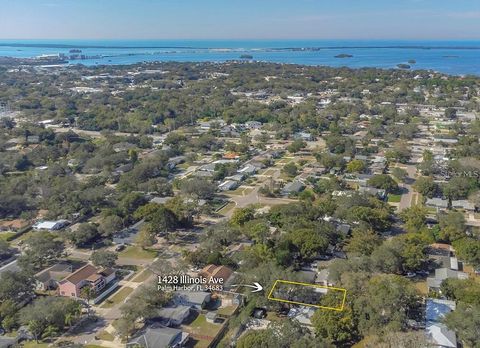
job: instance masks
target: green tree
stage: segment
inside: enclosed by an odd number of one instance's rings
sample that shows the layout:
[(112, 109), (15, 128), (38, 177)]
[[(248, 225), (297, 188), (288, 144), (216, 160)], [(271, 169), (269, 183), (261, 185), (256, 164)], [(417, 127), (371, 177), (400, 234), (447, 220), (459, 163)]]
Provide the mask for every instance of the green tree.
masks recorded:
[(351, 173), (361, 173), (366, 169), (366, 165), (364, 161), (360, 160), (351, 160), (347, 165), (347, 171)]
[(453, 242), (453, 246), (458, 257), (463, 260), (475, 267), (480, 267), (480, 241), (473, 238), (466, 237), (468, 238), (462, 238), (458, 239)]
[(116, 261), (118, 258), (117, 254), (113, 252), (103, 250), (99, 250), (94, 252), (93, 252), (90, 258), (90, 261), (96, 266), (100, 267), (109, 268), (115, 266)]
[(403, 277), (394, 275), (378, 275), (373, 277), (369, 280), (365, 289), (364, 293), (354, 300), (354, 309), (357, 313), (358, 323), (359, 330), (361, 334), (374, 333), (382, 333), (400, 331), (404, 328), (410, 312), (417, 308), (419, 298), (417, 292), (409, 280)]
[(465, 223), (465, 219), (464, 215), (460, 212), (454, 211), (450, 211), (450, 212), (439, 215), (440, 237), (443, 240), (452, 242), (465, 237), (465, 229), (466, 231)]
[[(317, 310), (312, 317), (312, 323), (315, 329), (317, 336), (321, 337), (333, 343), (337, 346), (345, 346), (354, 341), (357, 337), (357, 332), (355, 316), (351, 308), (347, 304), (342, 311), (324, 310)], [(334, 307), (338, 306), (338, 299), (334, 298), (330, 302), (328, 293), (323, 300), (322, 298), (322, 304)]]
[(294, 140), (287, 148), (287, 150), (291, 153), (296, 153), (298, 152), (307, 146), (307, 143), (304, 141), (300, 139), (296, 139), (298, 140)]
[(254, 217), (255, 209), (251, 206), (243, 208), (235, 209), (230, 220), (231, 224), (235, 225), (236, 226), (242, 226), (249, 221), (254, 219)]
[(400, 216), (405, 223), (406, 230), (410, 233), (416, 233), (422, 230), (426, 225), (428, 211), (425, 206), (418, 205), (414, 205), (406, 209), (401, 212)]
[(25, 239), (24, 244), (24, 248), (29, 251), (18, 258), (18, 263), (23, 269), (30, 270), (38, 270), (54, 262), (61, 257), (64, 256), (64, 243), (57, 237), (51, 233), (46, 231), (39, 231)]
[(289, 237), (292, 242), (298, 249), (302, 258), (311, 258), (317, 255), (325, 252), (329, 244), (329, 240), (324, 236), (317, 231), (312, 229), (306, 228), (298, 228), (289, 234)]
[(382, 242), (382, 238), (376, 233), (370, 229), (360, 229), (358, 228), (353, 230), (351, 236), (348, 240), (345, 249), (348, 252), (355, 254), (366, 255), (370, 255)]
[(289, 162), (289, 163), (285, 165), (282, 169), (282, 172), (289, 176), (290, 177), (295, 177), (298, 173), (298, 169), (297, 165), (293, 162)]
[(98, 229), (102, 236), (108, 237), (119, 231), (124, 227), (123, 220), (122, 218), (116, 215), (110, 215), (108, 216), (107, 216), (101, 221)]
[(142, 249), (144, 249), (151, 246), (155, 244), (156, 240), (156, 232), (152, 225), (148, 223), (145, 223), (140, 230), (136, 240), (136, 243), (142, 247)]
[(444, 321), (448, 328), (456, 332), (462, 343), (464, 343), (465, 347), (470, 347), (475, 348), (479, 347), (480, 337), (480, 332), (478, 329), (480, 326), (480, 305), (470, 305), (460, 302), (457, 306), (455, 311), (448, 313), (445, 318)]
[(397, 179), (403, 183), (408, 176), (408, 175), (407, 171), (399, 167), (394, 167), (391, 171), (392, 175)]
[(368, 180), (368, 184), (379, 189), (383, 189), (387, 191), (388, 192), (393, 192), (398, 190), (398, 185), (389, 175), (383, 174), (379, 174), (381, 175), (376, 175), (371, 178)]
[(76, 230), (70, 230), (66, 235), (69, 240), (76, 246), (85, 246), (94, 241), (99, 235), (98, 229), (97, 229), (96, 225), (88, 223), (81, 223)]
[(422, 195), (426, 197), (432, 198), (436, 193), (438, 190), (438, 186), (434, 181), (432, 177), (421, 177), (416, 180), (416, 182), (412, 185), (414, 189)]

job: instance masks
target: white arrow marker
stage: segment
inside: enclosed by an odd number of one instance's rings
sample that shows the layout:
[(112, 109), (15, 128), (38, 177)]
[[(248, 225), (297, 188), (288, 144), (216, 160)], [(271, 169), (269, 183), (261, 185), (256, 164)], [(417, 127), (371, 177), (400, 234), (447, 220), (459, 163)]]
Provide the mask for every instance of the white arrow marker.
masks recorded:
[(258, 292), (263, 290), (263, 288), (259, 283), (255, 282), (254, 281), (253, 285), (246, 285), (242, 284), (236, 285), (232, 285), (232, 287), (241, 287), (241, 286), (245, 287), (249, 287), (255, 289), (252, 293)]

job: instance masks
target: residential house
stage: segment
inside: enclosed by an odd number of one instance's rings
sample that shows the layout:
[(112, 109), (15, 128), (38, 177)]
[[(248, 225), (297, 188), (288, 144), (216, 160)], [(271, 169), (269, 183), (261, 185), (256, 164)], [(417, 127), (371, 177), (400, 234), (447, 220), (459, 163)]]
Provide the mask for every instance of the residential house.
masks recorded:
[(428, 338), (435, 347), (442, 347), (457, 348), (457, 341), (455, 332), (448, 329), (446, 325), (442, 321), (446, 314), (455, 310), (456, 306), (455, 301), (428, 298), (426, 302), (426, 326), (425, 331)]
[(177, 305), (181, 305), (193, 307), (199, 310), (204, 309), (209, 303), (211, 299), (211, 294), (207, 292), (199, 291), (177, 291), (174, 300)]
[(223, 266), (218, 266), (211, 264), (206, 266), (199, 272), (199, 276), (205, 277), (210, 284), (210, 282), (218, 285), (219, 281), (217, 280), (221, 279), (222, 283), (226, 284), (229, 279), (233, 274), (233, 270), (232, 270), (228, 267), (221, 265)]
[(262, 123), (257, 121), (246, 121), (245, 124), (246, 128), (251, 130), (254, 129), (258, 129), (262, 128)]
[(162, 323), (162, 325), (170, 327), (175, 327), (181, 325), (189, 316), (191, 312), (192, 307), (183, 305), (172, 307), (166, 307), (159, 309), (153, 319), (154, 321), (158, 321)]
[(199, 126), (200, 130), (207, 131), (211, 129), (219, 129), (225, 126), (226, 126), (226, 122), (220, 119), (216, 119), (216, 120), (207, 121), (203, 122), (199, 122)]
[(256, 166), (249, 164), (248, 164), (242, 168), (238, 170), (238, 172), (244, 175), (248, 176), (252, 175), (256, 173), (258, 169)]
[(17, 346), (17, 339), (13, 337), (4, 336), (0, 336), (0, 348), (12, 348), (16, 346)]
[(140, 332), (127, 342), (126, 347), (129, 348), (140, 348), (138, 347), (147, 348), (180, 348), (185, 346), (189, 338), (189, 334), (178, 329), (159, 326), (150, 326)]
[(368, 194), (373, 196), (377, 196), (379, 199), (384, 200), (386, 199), (387, 195), (386, 191), (383, 189), (379, 189), (372, 187), (368, 187), (360, 186), (359, 188), (359, 192)]
[[(140, 221), (129, 227), (124, 229), (118, 233), (114, 234), (112, 240), (114, 244), (121, 245), (119, 244), (129, 245), (134, 244), (136, 239), (137, 235), (144, 224), (146, 220), (140, 220)], [(155, 201), (156, 204), (159, 201)]]
[(175, 156), (177, 157), (173, 157), (168, 160), (167, 167), (169, 170), (173, 170), (176, 166), (185, 162), (186, 158), (185, 156)]
[(313, 135), (311, 133), (303, 132), (298, 132), (293, 135), (294, 139), (298, 140), (309, 141), (313, 141), (314, 139)]
[(59, 220), (55, 221), (40, 221), (36, 223), (33, 225), (33, 229), (38, 230), (43, 230), (54, 231), (62, 229), (69, 225), (71, 223), (67, 220)]
[(28, 225), (28, 221), (21, 219), (14, 219), (16, 220), (1, 221), (0, 224), (0, 232), (4, 232), (7, 231), (12, 232), (16, 232), (25, 227)]
[(444, 267), (445, 268), (439, 268), (435, 270), (435, 277), (427, 277), (427, 285), (430, 290), (440, 291), (441, 285), (445, 279), (468, 279), (468, 274), (457, 270)]
[(313, 316), (317, 309), (312, 307), (302, 306), (298, 306), (300, 307), (295, 307), (291, 308), (287, 315), (288, 317), (292, 319), (296, 319), (300, 324), (307, 326), (312, 326), (312, 322), (311, 320)]
[(455, 209), (462, 209), (466, 211), (473, 212), (476, 210), (475, 204), (466, 200), (456, 200), (452, 201), (452, 208)]
[(41, 291), (52, 290), (57, 289), (60, 281), (68, 276), (73, 273), (73, 265), (68, 262), (60, 262), (42, 271), (37, 273), (34, 278), (36, 282), (36, 289)]
[(238, 182), (242, 182), (244, 179), (244, 175), (242, 174), (238, 174), (224, 178), (227, 180), (235, 181)]
[(219, 185), (218, 188), (221, 191), (226, 191), (235, 190), (239, 185), (240, 184), (236, 181), (230, 180), (226, 180)]
[(282, 190), (282, 193), (285, 195), (293, 194), (301, 192), (305, 187), (305, 186), (302, 182), (295, 180), (291, 182), (287, 184), (286, 184)]
[(427, 207), (430, 207), (435, 208), (438, 210), (446, 210), (448, 207), (448, 200), (443, 199), (439, 198), (428, 198), (425, 203)]
[(104, 269), (100, 269), (90, 264), (87, 264), (59, 282), (58, 289), (60, 295), (68, 297), (78, 298), (80, 297), (82, 288), (86, 286), (90, 286), (97, 293), (104, 289), (110, 283), (115, 280), (116, 276), (115, 271), (109, 268)]

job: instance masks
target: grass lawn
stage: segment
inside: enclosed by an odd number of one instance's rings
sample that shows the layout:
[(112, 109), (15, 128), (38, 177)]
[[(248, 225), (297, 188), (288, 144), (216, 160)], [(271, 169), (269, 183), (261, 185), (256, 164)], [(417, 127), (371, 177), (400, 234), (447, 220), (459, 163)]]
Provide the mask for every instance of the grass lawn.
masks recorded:
[(23, 343), (22, 347), (29, 348), (45, 348), (49, 346), (49, 344), (45, 343), (37, 343), (34, 341), (28, 341)]
[(100, 340), (109, 341), (114, 341), (114, 336), (108, 332), (106, 331), (102, 331), (97, 335)]
[(189, 330), (191, 333), (205, 336), (209, 336), (213, 338), (217, 335), (221, 327), (220, 325), (212, 324), (207, 322), (206, 319), (205, 315), (201, 314), (189, 325), (190, 330)]
[(236, 195), (241, 196), (243, 193), (245, 189), (245, 188), (240, 186), (236, 189), (231, 191), (228, 191), (227, 194), (232, 195)]
[(137, 246), (128, 246), (124, 251), (119, 254), (119, 258), (141, 259), (142, 260), (152, 260), (158, 255), (157, 251), (149, 249), (142, 249), (141, 247)]
[(153, 273), (149, 270), (147, 269), (142, 272), (134, 278), (133, 277), (132, 281), (138, 283), (142, 283), (146, 281), (147, 279), (151, 277)]
[(13, 236), (11, 235), (15, 235), (15, 232), (1, 232), (0, 235), (0, 240), (2, 240), (6, 241), (8, 237)]
[(111, 308), (121, 303), (125, 300), (128, 295), (132, 293), (134, 289), (129, 287), (124, 287), (119, 291), (117, 292), (112, 296), (105, 300), (105, 301), (101, 306), (101, 308)]
[(388, 202), (395, 203), (399, 203), (401, 200), (401, 195), (393, 194), (389, 194), (388, 197)]
[(415, 282), (415, 287), (418, 291), (424, 295), (428, 295), (428, 287), (426, 281)]
[(258, 173), (261, 175), (268, 175), (266, 176), (273, 175), (275, 173), (275, 169), (269, 168), (264, 170), (263, 170)]
[(218, 211), (219, 214), (225, 214), (227, 213), (235, 207), (235, 203), (233, 202), (229, 202), (227, 205)]
[(234, 313), (237, 306), (233, 305), (225, 307), (223, 307), (218, 309), (217, 313), (221, 315), (230, 316)]

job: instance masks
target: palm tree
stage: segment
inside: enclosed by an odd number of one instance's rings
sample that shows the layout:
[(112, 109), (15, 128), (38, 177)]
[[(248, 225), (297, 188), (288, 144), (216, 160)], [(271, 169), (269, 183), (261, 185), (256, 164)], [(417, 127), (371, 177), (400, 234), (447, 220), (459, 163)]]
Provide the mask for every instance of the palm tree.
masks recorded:
[(82, 288), (80, 293), (80, 297), (86, 300), (88, 312), (87, 310), (87, 316), (90, 316), (90, 300), (94, 298), (95, 294), (95, 291), (91, 286), (87, 285)]
[(66, 326), (71, 327), (73, 321), (74, 315), (73, 313), (66, 313), (64, 322)]
[(44, 331), (42, 334), (42, 339), (48, 338), (49, 337), (53, 337), (58, 335), (58, 331), (56, 327), (52, 325), (49, 325)]

